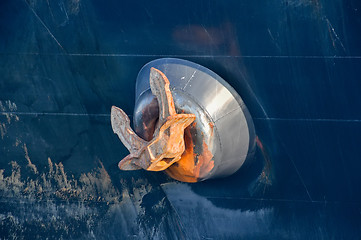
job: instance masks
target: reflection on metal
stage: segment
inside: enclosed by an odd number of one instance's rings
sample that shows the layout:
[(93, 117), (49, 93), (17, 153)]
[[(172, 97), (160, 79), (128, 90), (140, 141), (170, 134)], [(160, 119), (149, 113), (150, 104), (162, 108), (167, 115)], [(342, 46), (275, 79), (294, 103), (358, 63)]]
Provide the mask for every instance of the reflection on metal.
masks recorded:
[(111, 114), (111, 120), (113, 131), (118, 135), (120, 139), (131, 153), (119, 162), (119, 168), (123, 170), (136, 170), (140, 168), (151, 171), (160, 171), (164, 170), (180, 159), (185, 149), (184, 138), (184, 129), (192, 123), (195, 119), (195, 114), (177, 114), (175, 110), (174, 104), (171, 92), (169, 88), (169, 82), (167, 78), (163, 73), (152, 67), (150, 75), (150, 84), (152, 92), (157, 98), (160, 110), (159, 115), (158, 126), (155, 130), (153, 139), (149, 142), (139, 138), (130, 127), (128, 116), (120, 109), (113, 106)]
[(145, 65), (139, 73), (136, 82), (136, 100), (133, 118), (135, 132), (131, 129), (127, 115), (119, 108), (113, 107), (111, 117), (113, 129), (131, 153), (118, 164), (122, 170), (129, 170), (144, 169), (154, 171), (164, 170), (169, 176), (180, 181), (189, 182), (197, 182), (212, 178), (228, 176), (237, 171), (247, 159), (253, 155), (255, 144), (255, 133), (252, 119), (240, 96), (232, 87), (216, 74), (203, 66), (180, 59), (166, 58), (153, 61)]

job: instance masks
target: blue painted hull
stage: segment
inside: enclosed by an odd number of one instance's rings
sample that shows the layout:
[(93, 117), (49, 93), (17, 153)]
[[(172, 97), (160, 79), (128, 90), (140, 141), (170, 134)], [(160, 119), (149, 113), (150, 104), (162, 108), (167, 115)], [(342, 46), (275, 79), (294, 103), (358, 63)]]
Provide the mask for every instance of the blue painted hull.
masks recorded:
[[(21, 0), (2, 0), (0, 7), (0, 239), (242, 239), (359, 239), (361, 235), (361, 147), (361, 13), (361, 3), (355, 0), (273, 1), (184, 1), (174, 2), (128, 1), (90, 1), (68, 0), (45, 1)], [(257, 134), (264, 149), (258, 148), (254, 158), (233, 175), (227, 178), (191, 184), (177, 182), (160, 173), (140, 171), (124, 172), (117, 169), (117, 162), (129, 153), (110, 129), (110, 109), (112, 105), (121, 106), (127, 114), (133, 111), (136, 75), (143, 65), (152, 60), (163, 57), (175, 57), (189, 60), (207, 67), (221, 76), (241, 95), (253, 117)]]

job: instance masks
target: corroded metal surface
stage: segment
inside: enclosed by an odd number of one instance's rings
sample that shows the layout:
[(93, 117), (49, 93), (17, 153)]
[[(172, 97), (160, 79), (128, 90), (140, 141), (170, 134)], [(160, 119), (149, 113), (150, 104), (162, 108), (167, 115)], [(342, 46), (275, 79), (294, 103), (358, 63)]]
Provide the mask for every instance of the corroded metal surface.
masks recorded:
[(119, 137), (123, 143), (131, 153), (119, 162), (119, 168), (123, 170), (136, 170), (142, 168), (151, 171), (160, 171), (164, 170), (176, 162), (180, 160), (185, 149), (184, 136), (184, 131), (196, 118), (194, 114), (177, 114), (175, 109), (172, 95), (169, 86), (169, 81), (165, 75), (159, 70), (152, 68), (150, 75), (150, 84), (152, 93), (157, 97), (159, 108), (159, 117), (157, 126), (155, 129), (152, 140), (148, 142), (139, 137), (131, 128), (128, 116), (119, 108), (113, 106), (111, 113), (111, 121), (113, 130)]

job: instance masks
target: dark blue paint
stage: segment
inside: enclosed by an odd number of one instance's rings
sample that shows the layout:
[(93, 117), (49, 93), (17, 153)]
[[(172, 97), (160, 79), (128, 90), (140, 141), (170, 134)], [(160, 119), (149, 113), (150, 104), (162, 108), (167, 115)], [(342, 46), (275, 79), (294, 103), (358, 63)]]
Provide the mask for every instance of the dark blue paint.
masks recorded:
[[(172, 239), (358, 239), (361, 235), (361, 161), (361, 93), (361, 3), (357, 0), (209, 1), (152, 2), (146, 1), (82, 1), (68, 0), (46, 1), (24, 0), (0, 1), (0, 134), (0, 176), (0, 238), (57, 238), (136, 239), (143, 238)], [(140, 171), (122, 173), (117, 167), (117, 162), (128, 153), (111, 130), (109, 115), (111, 105), (121, 106), (127, 112), (133, 112), (136, 75), (143, 65), (150, 61), (162, 57), (178, 57), (198, 63), (214, 71), (227, 81), (240, 93), (254, 119), (257, 133), (265, 148), (265, 153), (258, 149), (254, 158), (231, 177), (194, 184), (177, 183), (163, 174)], [(65, 182), (60, 163), (64, 166)]]

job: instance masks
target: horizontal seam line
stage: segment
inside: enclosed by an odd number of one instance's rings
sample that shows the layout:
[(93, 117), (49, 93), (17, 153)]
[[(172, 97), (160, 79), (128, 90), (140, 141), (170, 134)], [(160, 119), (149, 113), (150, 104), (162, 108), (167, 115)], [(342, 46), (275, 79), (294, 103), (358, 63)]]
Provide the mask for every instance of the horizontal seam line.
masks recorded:
[(61, 113), (57, 112), (53, 113), (39, 112), (12, 112), (6, 111), (8, 112), (0, 112), (1, 115), (13, 114), (16, 115), (45, 115), (62, 116), (97, 116), (106, 117), (110, 117), (110, 114), (97, 114), (79, 113)]
[(361, 56), (301, 56), (297, 55), (293, 56), (281, 55), (243, 55), (245, 56), (239, 55), (206, 55), (196, 54), (192, 55), (172, 54), (133, 54), (111, 53), (94, 53), (96, 54), (88, 53), (0, 53), (0, 55), (42, 55), (47, 56), (45, 55), (52, 56), (83, 56), (106, 57), (197, 57), (202, 58), (202, 57), (206, 58), (210, 57), (215, 58), (284, 58), (307, 59), (361, 59)]
[(311, 119), (293, 118), (252, 118), (255, 120), (259, 120), (276, 121), (297, 121), (314, 122), (361, 122), (361, 119)]

